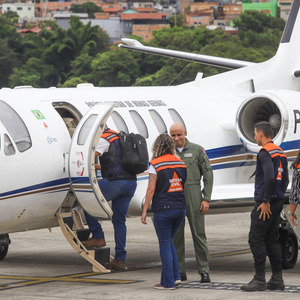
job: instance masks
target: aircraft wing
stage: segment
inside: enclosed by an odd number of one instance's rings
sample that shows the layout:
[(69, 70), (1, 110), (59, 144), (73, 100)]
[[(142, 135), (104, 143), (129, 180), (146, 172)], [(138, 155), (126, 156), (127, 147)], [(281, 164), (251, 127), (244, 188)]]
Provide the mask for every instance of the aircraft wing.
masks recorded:
[(138, 41), (133, 39), (123, 38), (122, 40), (123, 44), (118, 44), (119, 47), (142, 52), (146, 53), (150, 53), (156, 55), (164, 56), (201, 63), (207, 65), (229, 69), (236, 69), (248, 66), (255, 64), (255, 63), (250, 62), (224, 58), (217, 57), (186, 52), (159, 48), (147, 46), (145, 46)]

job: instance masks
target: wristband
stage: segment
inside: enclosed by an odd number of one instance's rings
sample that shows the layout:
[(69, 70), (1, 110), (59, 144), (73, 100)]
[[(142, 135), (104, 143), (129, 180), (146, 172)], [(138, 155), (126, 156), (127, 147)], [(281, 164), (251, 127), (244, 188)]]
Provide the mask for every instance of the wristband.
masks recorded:
[(295, 217), (296, 216), (295, 213), (290, 213), (289, 211), (288, 215), (289, 213), (289, 216)]

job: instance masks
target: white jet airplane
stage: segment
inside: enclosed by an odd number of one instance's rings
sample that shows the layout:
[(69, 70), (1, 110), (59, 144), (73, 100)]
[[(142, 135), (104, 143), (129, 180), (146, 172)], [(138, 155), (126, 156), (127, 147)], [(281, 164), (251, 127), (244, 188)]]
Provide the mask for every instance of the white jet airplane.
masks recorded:
[[(81, 208), (102, 220), (110, 220), (112, 215), (110, 206), (99, 190), (94, 163), (95, 146), (106, 126), (117, 131), (138, 132), (146, 138), (149, 150), (158, 134), (168, 131), (173, 122), (179, 121), (185, 124), (190, 140), (205, 147), (214, 172), (214, 185), (210, 211), (214, 213), (239, 212), (249, 210), (253, 206), (254, 180), (251, 176), (255, 171), (256, 155), (259, 149), (254, 140), (253, 125), (259, 121), (270, 121), (274, 132), (274, 142), (283, 148), (290, 161), (294, 159), (300, 147), (300, 0), (295, 0), (276, 55), (270, 60), (257, 64), (229, 59), (184, 53), (176, 51), (146, 47), (132, 40), (125, 40), (127, 48), (185, 59), (193, 59), (203, 63), (235, 69), (224, 73), (203, 79), (200, 73), (194, 81), (179, 86), (98, 88), (90, 84), (80, 84), (75, 88), (57, 88), (39, 89), (28, 86), (0, 89), (0, 167), (1, 171), (0, 200), (0, 260), (6, 256), (9, 245), (8, 233), (61, 226), (72, 246), (80, 252), (89, 253), (80, 243), (76, 236), (62, 220), (62, 213), (69, 207), (73, 218)], [(285, 268), (292, 268), (297, 261), (298, 241), (283, 215), (281, 238)], [(127, 216), (141, 216), (148, 176), (146, 172), (138, 176), (138, 186)], [(95, 266), (96, 270), (106, 272), (105, 268)]]

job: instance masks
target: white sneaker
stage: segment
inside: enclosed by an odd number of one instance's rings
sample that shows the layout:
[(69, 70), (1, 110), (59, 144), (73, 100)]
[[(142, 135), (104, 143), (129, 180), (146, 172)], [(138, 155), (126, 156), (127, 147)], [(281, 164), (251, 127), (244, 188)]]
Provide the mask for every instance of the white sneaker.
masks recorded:
[(175, 290), (175, 287), (164, 287), (160, 284), (156, 284), (154, 287), (155, 289), (164, 290)]
[(181, 280), (175, 280), (175, 286), (177, 286), (181, 285), (182, 281), (181, 283)]

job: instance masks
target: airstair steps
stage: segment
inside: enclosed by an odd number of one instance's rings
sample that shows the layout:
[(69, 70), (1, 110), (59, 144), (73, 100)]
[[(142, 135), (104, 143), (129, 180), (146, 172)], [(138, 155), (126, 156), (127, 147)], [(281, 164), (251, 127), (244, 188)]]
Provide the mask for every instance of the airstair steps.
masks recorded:
[(93, 272), (107, 273), (112, 272), (104, 267), (103, 265), (111, 260), (110, 251), (110, 247), (87, 249), (82, 243), (82, 241), (87, 240), (90, 232), (89, 229), (85, 229), (79, 212), (75, 209), (64, 211), (63, 212), (61, 206), (57, 213), (57, 217), (59, 225), (65, 237), (74, 250), (90, 263), (92, 264), (92, 268)]

